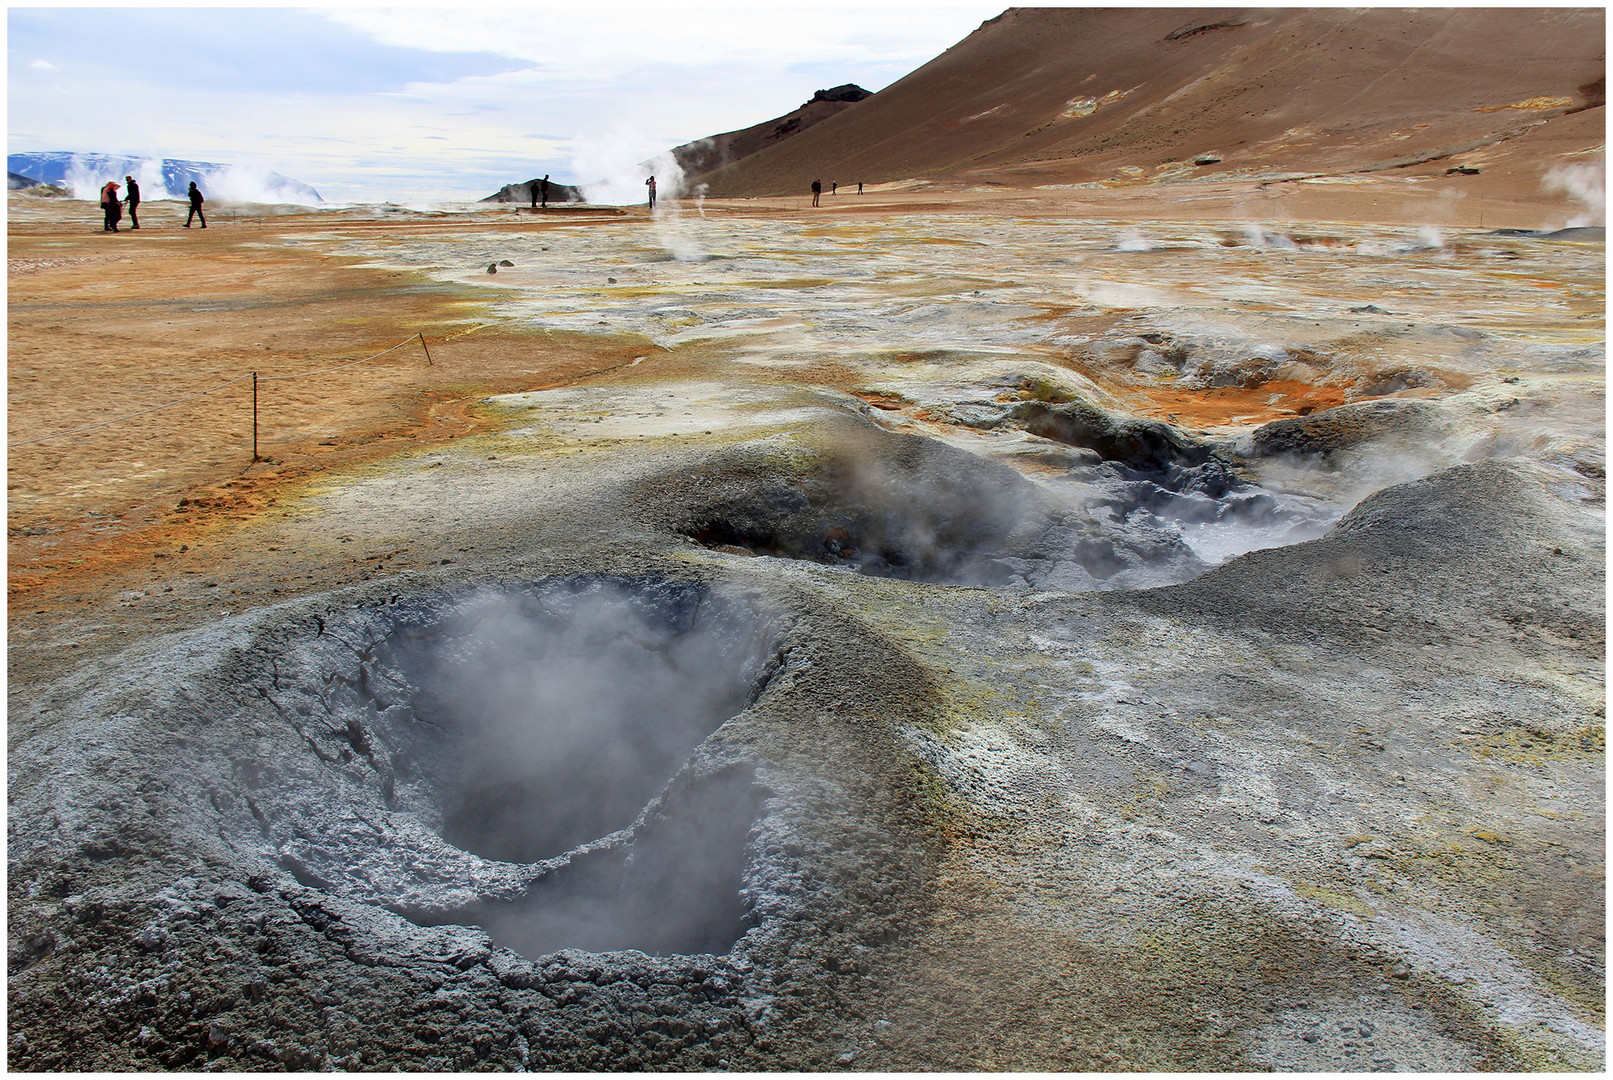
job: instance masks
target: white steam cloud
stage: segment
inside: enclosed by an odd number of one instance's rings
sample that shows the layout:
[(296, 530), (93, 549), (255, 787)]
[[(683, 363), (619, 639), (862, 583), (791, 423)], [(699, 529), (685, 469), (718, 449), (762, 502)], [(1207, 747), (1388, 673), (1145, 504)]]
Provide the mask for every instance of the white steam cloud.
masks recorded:
[(111, 163), (101, 156), (90, 157), (74, 156), (68, 165), (64, 182), (76, 199), (99, 202), (101, 188), (110, 180), (119, 184), (120, 197), (126, 196), (125, 176), (133, 176), (140, 187), (143, 199), (164, 198), (164, 181), (161, 158), (132, 159)]
[(303, 205), (321, 205), (322, 201), (317, 195), (280, 184), (270, 170), (249, 166), (229, 166), (224, 171), (211, 174), (203, 183), (209, 184), (213, 190), (204, 193), (209, 197), (221, 201)]
[(1254, 246), (1281, 249), (1293, 249), (1297, 247), (1294, 241), (1284, 234), (1270, 232), (1263, 225), (1250, 223), (1245, 225), (1243, 229), (1245, 238), (1250, 245)]
[(684, 173), (668, 150), (646, 161), (639, 156), (633, 139), (607, 139), (600, 141), (581, 143), (572, 159), (572, 173), (577, 176), (596, 176), (600, 179), (580, 185), (589, 203), (608, 205), (629, 205), (645, 203), (648, 198), (647, 178), (654, 176), (657, 183), (657, 199), (676, 199), (683, 193)]
[(1570, 217), (1566, 223), (1567, 227), (1594, 226), (1605, 226), (1605, 197), (1606, 191), (1605, 162), (1600, 160), (1592, 164), (1558, 165), (1547, 172), (1542, 182), (1548, 192), (1565, 194), (1583, 209)]
[[(204, 165), (200, 163), (166, 162), (158, 157), (119, 158), (96, 154), (74, 155), (66, 166), (63, 184), (71, 190), (74, 198), (98, 202), (100, 189), (110, 180), (119, 183), (120, 195), (125, 195), (125, 176), (134, 176), (145, 201), (167, 198), (181, 199), (186, 197), (189, 179), (193, 176), (209, 201), (304, 205), (324, 205), (314, 189), (281, 176), (264, 167), (239, 165)], [(165, 174), (165, 168), (178, 174), (171, 181)]]

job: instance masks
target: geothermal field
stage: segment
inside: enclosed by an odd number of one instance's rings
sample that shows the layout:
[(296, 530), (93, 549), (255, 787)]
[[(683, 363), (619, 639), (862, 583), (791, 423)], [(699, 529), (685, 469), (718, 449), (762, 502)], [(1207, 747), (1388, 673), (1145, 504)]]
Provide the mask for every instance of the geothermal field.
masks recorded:
[[(249, 382), (134, 420), (10, 450), (10, 1059), (14, 1068), (1349, 1069), (1599, 1069), (1603, 1060), (1604, 251), (1599, 233), (1110, 216), (1061, 194), (992, 201), (873, 192), (816, 214), (787, 198), (615, 210), (284, 213), (249, 207), (200, 236), (158, 227), (110, 245), (47, 200), (11, 197), (11, 438), (15, 444), (259, 371), (260, 462), (251, 462)], [(303, 380), (266, 380), (360, 360), (419, 332), (426, 343)]]
[(207, 231), (181, 229), (182, 201), (147, 201), (139, 233), (102, 234), (97, 206), (32, 188), (8, 196), (8, 1066), (14, 1070), (1601, 1071), (1605, 1060), (1605, 147), (1600, 10), (1013, 10), (879, 94), (836, 98), (702, 145), (750, 151), (647, 207), (481, 203), (317, 209), (209, 202)]

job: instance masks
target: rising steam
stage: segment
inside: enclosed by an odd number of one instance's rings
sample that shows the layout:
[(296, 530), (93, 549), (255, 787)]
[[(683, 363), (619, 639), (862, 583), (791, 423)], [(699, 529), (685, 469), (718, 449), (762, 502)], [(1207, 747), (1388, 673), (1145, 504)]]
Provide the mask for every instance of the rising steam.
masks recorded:
[(1600, 160), (1592, 164), (1558, 165), (1548, 171), (1541, 182), (1548, 192), (1565, 194), (1583, 209), (1566, 222), (1567, 227), (1594, 226), (1605, 226), (1605, 162)]

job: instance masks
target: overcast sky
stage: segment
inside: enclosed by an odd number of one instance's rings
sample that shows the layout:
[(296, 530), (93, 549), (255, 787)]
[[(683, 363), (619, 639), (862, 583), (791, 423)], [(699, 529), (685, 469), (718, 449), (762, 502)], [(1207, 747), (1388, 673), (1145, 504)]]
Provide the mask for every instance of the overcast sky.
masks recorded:
[(312, 185), (328, 200), (415, 202), (481, 198), (501, 185), (548, 173), (558, 182), (586, 182), (696, 138), (751, 125), (791, 111), (819, 90), (851, 81), (876, 92), (939, 54), (1005, 8), (1007, 3), (937, 6), (892, 0), (730, 6), (581, 4), (554, 0), (540, 7), (445, 6), (276, 8), (74, 8), (54, 6), (8, 9), (8, 153), (62, 150), (259, 165)]

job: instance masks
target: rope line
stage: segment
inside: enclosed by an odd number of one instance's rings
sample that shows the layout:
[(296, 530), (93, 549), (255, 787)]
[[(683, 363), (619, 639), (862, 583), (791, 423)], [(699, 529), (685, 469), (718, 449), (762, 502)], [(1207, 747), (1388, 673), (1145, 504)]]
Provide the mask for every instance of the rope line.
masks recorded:
[[(247, 373), (229, 381), (185, 397), (120, 417), (31, 439), (7, 442), (7, 448), (22, 446), (80, 433), (132, 419), (196, 399), (239, 382), (253, 378), (255, 373)], [(357, 360), (330, 368), (281, 376), (258, 376), (258, 382), (286, 380), (339, 371), (383, 356), (402, 348), (421, 337), (417, 334), (386, 350)]]
[(110, 420), (100, 422), (69, 430), (31, 439), (15, 441), (7, 444), (8, 448), (30, 444), (79, 433), (118, 423), (196, 399), (252, 377), (251, 372), (198, 393), (157, 406)]
[(416, 341), (419, 335), (411, 335), (408, 339), (382, 352), (330, 368), (287, 375), (275, 376), (259, 376), (259, 382), (288, 380), (339, 371), (386, 355)]

